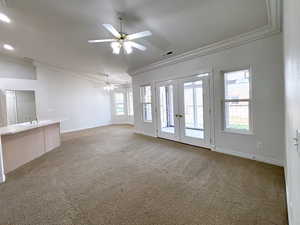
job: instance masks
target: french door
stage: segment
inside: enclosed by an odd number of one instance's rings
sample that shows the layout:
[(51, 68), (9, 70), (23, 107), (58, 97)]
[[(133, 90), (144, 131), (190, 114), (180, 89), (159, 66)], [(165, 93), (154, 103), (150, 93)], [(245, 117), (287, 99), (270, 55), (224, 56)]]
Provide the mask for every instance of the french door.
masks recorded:
[(156, 83), (157, 113), (158, 136), (164, 138), (198, 146), (206, 147), (210, 147), (210, 123), (209, 80), (208, 74), (203, 74), (197, 76), (174, 80)]
[(180, 126), (178, 118), (178, 82), (175, 80), (171, 81), (168, 81), (157, 83), (156, 89), (157, 93), (157, 101), (158, 105), (157, 109), (158, 121), (158, 136), (164, 138), (173, 140), (178, 141), (180, 137), (180, 132), (179, 128)]

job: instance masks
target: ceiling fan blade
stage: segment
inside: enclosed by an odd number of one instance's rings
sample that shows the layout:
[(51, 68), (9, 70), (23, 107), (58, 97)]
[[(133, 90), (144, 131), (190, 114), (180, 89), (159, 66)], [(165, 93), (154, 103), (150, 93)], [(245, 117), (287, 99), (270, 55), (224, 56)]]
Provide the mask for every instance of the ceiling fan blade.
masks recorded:
[(87, 42), (92, 43), (97, 43), (110, 42), (116, 41), (116, 39), (103, 39), (99, 40), (90, 40)]
[(147, 48), (144, 46), (135, 42), (131, 42), (133, 41), (129, 42), (130, 43), (132, 47), (136, 48), (142, 51), (145, 51)]
[(148, 36), (150, 36), (153, 34), (149, 31), (145, 31), (141, 32), (129, 35), (127, 37), (128, 40), (132, 40)]
[(104, 27), (117, 38), (120, 38), (121, 36), (121, 34), (110, 24), (103, 24)]

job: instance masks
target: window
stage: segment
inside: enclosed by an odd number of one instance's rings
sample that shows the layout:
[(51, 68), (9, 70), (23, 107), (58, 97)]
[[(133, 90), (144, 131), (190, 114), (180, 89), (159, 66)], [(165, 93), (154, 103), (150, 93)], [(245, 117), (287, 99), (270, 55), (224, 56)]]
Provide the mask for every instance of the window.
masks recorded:
[(223, 105), (224, 115), (224, 128), (225, 130), (241, 132), (241, 133), (246, 132), (246, 133), (251, 131), (251, 116), (250, 109), (251, 103), (250, 84), (251, 86), (250, 77), (250, 72), (247, 68), (247, 70), (234, 71), (230, 72), (224, 72), (224, 101)]
[(125, 110), (124, 93), (122, 93), (118, 92), (120, 93), (115, 93), (115, 112), (117, 116), (120, 116), (125, 115)]
[(133, 94), (132, 89), (129, 89), (128, 94), (128, 114), (129, 116), (133, 116), (134, 115), (133, 106)]
[(142, 109), (143, 117), (144, 122), (152, 122), (152, 114), (151, 93), (151, 87), (149, 84), (148, 86), (144, 86), (140, 88), (141, 98)]

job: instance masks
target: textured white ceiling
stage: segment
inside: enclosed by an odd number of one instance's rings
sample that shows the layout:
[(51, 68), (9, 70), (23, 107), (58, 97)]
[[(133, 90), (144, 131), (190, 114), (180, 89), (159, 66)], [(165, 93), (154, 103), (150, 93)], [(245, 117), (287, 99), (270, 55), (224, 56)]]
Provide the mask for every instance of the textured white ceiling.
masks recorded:
[[(175, 55), (241, 34), (263, 26), (267, 24), (267, 15), (266, 2), (262, 0), (126, 0), (8, 0), (8, 7), (0, 8), (0, 10), (9, 15), (14, 22), (8, 25), (0, 23), (0, 43), (8, 42), (16, 47), (16, 55), (32, 58), (36, 60), (68, 69), (90, 73), (106, 73), (122, 80), (128, 80), (127, 71), (139, 68), (162, 59), (164, 53), (170, 50), (174, 51)], [(100, 25), (104, 23), (110, 23), (118, 27), (117, 15), (119, 11), (124, 15), (126, 33), (132, 33), (145, 30), (152, 30), (153, 36), (137, 41), (147, 46), (149, 50), (142, 52), (137, 50), (131, 55), (113, 55), (108, 43), (88, 45), (87, 40), (97, 38), (110, 38), (110, 34)]]

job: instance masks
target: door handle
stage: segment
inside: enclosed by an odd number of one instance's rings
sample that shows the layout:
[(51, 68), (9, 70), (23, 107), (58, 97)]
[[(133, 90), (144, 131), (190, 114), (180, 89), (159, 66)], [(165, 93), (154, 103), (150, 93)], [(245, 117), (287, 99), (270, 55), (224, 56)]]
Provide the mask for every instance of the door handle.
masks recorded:
[(299, 139), (298, 138), (293, 138), (295, 147), (296, 146), (299, 146)]

